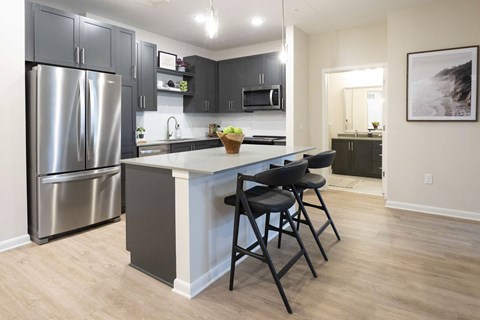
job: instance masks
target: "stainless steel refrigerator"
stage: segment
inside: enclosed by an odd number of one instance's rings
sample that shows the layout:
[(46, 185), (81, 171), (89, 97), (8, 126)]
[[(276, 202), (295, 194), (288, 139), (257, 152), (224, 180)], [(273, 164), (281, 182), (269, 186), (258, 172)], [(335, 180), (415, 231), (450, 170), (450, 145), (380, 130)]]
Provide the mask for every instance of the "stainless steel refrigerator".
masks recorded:
[(39, 65), (27, 72), (27, 101), (28, 179), (29, 233), (32, 240), (40, 244), (46, 242), (54, 236), (104, 221), (119, 218), (121, 211), (120, 146), (121, 112), (121, 76), (75, 69)]

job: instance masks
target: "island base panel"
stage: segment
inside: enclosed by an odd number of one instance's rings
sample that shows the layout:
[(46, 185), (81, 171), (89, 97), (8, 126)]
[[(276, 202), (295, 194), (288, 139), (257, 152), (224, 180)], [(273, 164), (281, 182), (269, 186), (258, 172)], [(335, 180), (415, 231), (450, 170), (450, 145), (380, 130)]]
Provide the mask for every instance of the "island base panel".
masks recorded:
[(175, 180), (172, 176), (171, 170), (126, 165), (126, 246), (131, 255), (131, 266), (171, 286), (176, 276), (175, 229)]

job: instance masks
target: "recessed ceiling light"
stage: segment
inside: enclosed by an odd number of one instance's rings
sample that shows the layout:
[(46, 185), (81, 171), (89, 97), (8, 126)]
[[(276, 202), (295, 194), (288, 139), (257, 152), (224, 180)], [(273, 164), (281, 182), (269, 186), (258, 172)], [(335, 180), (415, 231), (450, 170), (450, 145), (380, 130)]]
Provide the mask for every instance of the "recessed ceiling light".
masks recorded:
[(259, 26), (263, 24), (265, 21), (265, 19), (261, 17), (255, 16), (257, 17), (253, 17), (250, 19), (250, 23), (255, 26)]

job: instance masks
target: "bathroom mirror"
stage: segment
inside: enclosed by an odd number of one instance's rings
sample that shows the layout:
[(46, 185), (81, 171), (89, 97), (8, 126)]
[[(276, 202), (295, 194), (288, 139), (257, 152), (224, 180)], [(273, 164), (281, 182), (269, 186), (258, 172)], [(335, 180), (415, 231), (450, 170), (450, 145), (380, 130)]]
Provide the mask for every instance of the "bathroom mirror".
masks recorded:
[(383, 87), (356, 87), (354, 88), (344, 88), (344, 132), (350, 132), (355, 131), (364, 132), (375, 129), (371, 122), (380, 122), (379, 130), (381, 128), (382, 122), (383, 96)]

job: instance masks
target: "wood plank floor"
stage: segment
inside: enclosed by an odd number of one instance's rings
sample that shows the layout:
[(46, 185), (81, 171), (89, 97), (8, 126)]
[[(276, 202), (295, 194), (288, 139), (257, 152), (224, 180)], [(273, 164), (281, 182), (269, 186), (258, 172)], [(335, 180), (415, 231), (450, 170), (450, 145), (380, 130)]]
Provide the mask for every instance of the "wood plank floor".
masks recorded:
[[(125, 248), (125, 220), (39, 246), (32, 244), (0, 254), (0, 319), (229, 319), (480, 319), (480, 223), (387, 209), (381, 197), (327, 190), (325, 198), (343, 239), (338, 243), (330, 229), (321, 238), (331, 261), (325, 263), (305, 227), (301, 233), (318, 274), (317, 280), (312, 277), (304, 260), (300, 260), (282, 280), (294, 313), (288, 316), (266, 266), (253, 259), (248, 259), (237, 268), (235, 288), (231, 293), (228, 289), (228, 273), (191, 301), (171, 292), (170, 288), (128, 266), (129, 255)], [(283, 248), (279, 250), (272, 245), (271, 252), (278, 267), (296, 248), (295, 240), (284, 236)], [(323, 215), (311, 209), (316, 225), (321, 223)]]

